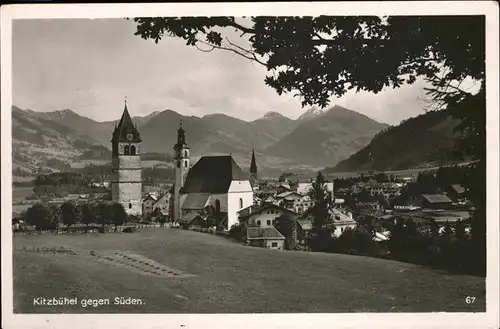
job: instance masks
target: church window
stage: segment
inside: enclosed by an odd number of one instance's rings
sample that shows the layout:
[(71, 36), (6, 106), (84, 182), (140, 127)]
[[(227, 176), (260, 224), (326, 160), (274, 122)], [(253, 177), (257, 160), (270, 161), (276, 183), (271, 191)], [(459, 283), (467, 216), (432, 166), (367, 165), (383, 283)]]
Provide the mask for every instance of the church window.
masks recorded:
[(129, 155), (130, 151), (129, 149), (129, 145), (125, 145), (124, 149), (124, 153), (125, 155)]
[(243, 208), (243, 200), (241, 197), (239, 200), (239, 205), (240, 209)]
[(130, 202), (129, 204), (129, 209), (133, 208), (132, 207), (132, 204)]
[(136, 148), (133, 144), (130, 148), (130, 153), (131, 155), (135, 155), (136, 153)]
[(187, 157), (188, 155), (187, 151), (184, 151), (184, 157)]
[(188, 167), (188, 162), (186, 159), (184, 162), (184, 167)]
[(217, 199), (215, 203), (215, 209), (216, 213), (220, 213), (220, 201)]

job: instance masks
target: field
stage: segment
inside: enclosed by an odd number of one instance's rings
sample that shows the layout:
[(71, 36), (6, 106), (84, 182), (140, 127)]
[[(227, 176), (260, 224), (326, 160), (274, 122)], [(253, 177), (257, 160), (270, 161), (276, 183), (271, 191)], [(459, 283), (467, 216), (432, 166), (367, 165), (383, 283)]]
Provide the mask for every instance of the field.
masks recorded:
[[(485, 311), (485, 284), (483, 278), (446, 273), (410, 264), (371, 258), (346, 255), (268, 250), (245, 246), (226, 238), (208, 234), (169, 228), (161, 228), (132, 233), (93, 234), (77, 236), (54, 235), (18, 236), (13, 237), (14, 299), (14, 313), (194, 313), (327, 312), (426, 312), (439, 311), (456, 312)], [(34, 305), (36, 298), (78, 297), (78, 305), (54, 306)], [(113, 305), (114, 297), (131, 297), (141, 301), (143, 305)], [(82, 299), (110, 299), (110, 305), (82, 307)], [(476, 297), (473, 305), (465, 302), (466, 296)], [(44, 248), (58, 248), (61, 252), (49, 252)]]

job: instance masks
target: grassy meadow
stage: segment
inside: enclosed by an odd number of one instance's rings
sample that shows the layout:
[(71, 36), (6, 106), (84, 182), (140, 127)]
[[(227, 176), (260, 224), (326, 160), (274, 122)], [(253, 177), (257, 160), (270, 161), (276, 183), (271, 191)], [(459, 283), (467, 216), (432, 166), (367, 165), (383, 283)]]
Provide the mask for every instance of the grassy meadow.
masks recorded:
[[(14, 299), (14, 313), (178, 313), (343, 312), (464, 312), (485, 310), (485, 283), (483, 278), (462, 275), (450, 274), (415, 265), (372, 258), (338, 254), (280, 251), (249, 247), (219, 236), (170, 228), (149, 229), (131, 234), (120, 233), (79, 235), (17, 235), (13, 237)], [(96, 307), (34, 305), (33, 299), (39, 297), (78, 297), (78, 300), (121, 297), (141, 298), (143, 305), (104, 305)], [(158, 264), (187, 275), (178, 277), (154, 275), (147, 271), (120, 265), (118, 261), (100, 261), (95, 253), (111, 255), (128, 252), (142, 258), (144, 263)], [(44, 248), (64, 248), (72, 253), (58, 253), (42, 252)], [(477, 297), (472, 305), (465, 302), (466, 296)]]

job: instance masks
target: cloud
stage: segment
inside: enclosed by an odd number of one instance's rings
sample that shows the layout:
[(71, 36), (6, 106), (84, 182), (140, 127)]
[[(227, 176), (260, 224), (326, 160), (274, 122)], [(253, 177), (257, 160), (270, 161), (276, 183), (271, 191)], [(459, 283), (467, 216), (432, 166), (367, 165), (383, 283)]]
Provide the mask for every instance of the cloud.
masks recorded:
[[(144, 115), (158, 110), (171, 109), (187, 115), (201, 116), (215, 112), (222, 113), (247, 120), (254, 120), (271, 110), (295, 119), (304, 112), (298, 99), (289, 94), (280, 96), (272, 89), (264, 84), (265, 68), (228, 52), (218, 51), (203, 53), (192, 47), (186, 46), (183, 40), (166, 38), (157, 44), (134, 35), (135, 29), (134, 22), (121, 19), (59, 19), (55, 20), (31, 20), (15, 21), (13, 28), (13, 103), (19, 107), (45, 111), (68, 108), (99, 121), (114, 120), (119, 117), (123, 108), (124, 97), (128, 96), (130, 112), (134, 115)], [(417, 83), (397, 90), (387, 90), (376, 95), (369, 93), (349, 93), (333, 102), (369, 116), (379, 121), (394, 124), (408, 117), (422, 113), (423, 103), (417, 99), (422, 96), (422, 85)]]

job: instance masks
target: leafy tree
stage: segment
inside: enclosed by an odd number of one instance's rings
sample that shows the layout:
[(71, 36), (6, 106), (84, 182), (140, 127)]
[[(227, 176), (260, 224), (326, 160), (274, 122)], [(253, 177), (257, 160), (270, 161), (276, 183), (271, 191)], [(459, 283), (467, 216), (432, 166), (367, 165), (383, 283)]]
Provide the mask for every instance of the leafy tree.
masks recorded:
[(67, 202), (63, 203), (60, 208), (61, 212), (61, 220), (66, 226), (67, 224), (68, 230), (71, 225), (76, 224), (79, 220), (79, 214), (78, 210), (76, 206), (73, 202)]
[(113, 202), (107, 205), (107, 215), (108, 213), (110, 219), (110, 223), (114, 224), (115, 226), (115, 231), (117, 228), (117, 226), (121, 226), (125, 223), (127, 219), (127, 215), (122, 204), (117, 202)]
[(311, 208), (313, 219), (313, 229), (318, 230), (322, 228), (327, 224), (329, 215), (329, 210), (331, 205), (331, 201), (325, 185), (326, 182), (322, 173), (318, 172), (316, 179), (312, 184), (311, 188), (309, 192), (309, 196), (313, 204)]
[(45, 204), (38, 203), (28, 208), (25, 217), (26, 222), (30, 225), (34, 225), (38, 231), (48, 229), (50, 226), (52, 220), (51, 218), (53, 214), (50, 208)]
[[(418, 77), (424, 78), (430, 86), (427, 91), (433, 102), (432, 107), (437, 108), (448, 107), (453, 110), (453, 115), (461, 120), (460, 130), (463, 151), (483, 160), (485, 151), (485, 94), (484, 90), (485, 68), (485, 16), (391, 16), (387, 17), (363, 16), (271, 17), (267, 16), (253, 17), (240, 20), (233, 17), (204, 17), (134, 18), (136, 25), (136, 35), (159, 42), (164, 36), (177, 37), (185, 40), (187, 45), (196, 47), (203, 51), (226, 50), (264, 66), (269, 73), (264, 82), (279, 94), (293, 92), (300, 97), (303, 105), (327, 106), (331, 98), (343, 96), (348, 90), (379, 92), (388, 87), (395, 88), (415, 82)], [(481, 87), (478, 94), (461, 87), (462, 83), (469, 78), (480, 83)], [(239, 41), (231, 40), (227, 35), (229, 28), (241, 33)]]
[(96, 212), (95, 205), (91, 203), (86, 203), (81, 206), (81, 221), (85, 226), (85, 232), (89, 231), (88, 230), (88, 224), (93, 223), (96, 217)]
[(355, 254), (360, 255), (371, 255), (377, 252), (377, 247), (373, 240), (373, 236), (366, 228), (361, 226), (354, 229), (347, 229), (337, 238), (335, 242), (336, 250), (343, 253)]
[(275, 227), (285, 238), (285, 245), (286, 249), (292, 249), (295, 247), (296, 229), (296, 222), (290, 215), (284, 214), (275, 219)]
[(101, 232), (104, 233), (104, 231), (105, 225), (111, 223), (108, 204), (106, 203), (99, 203), (95, 208), (96, 217), (97, 219), (97, 223), (101, 225)]
[(161, 215), (157, 218), (157, 220), (160, 224), (162, 228), (165, 224), (167, 220), (167, 216)]

